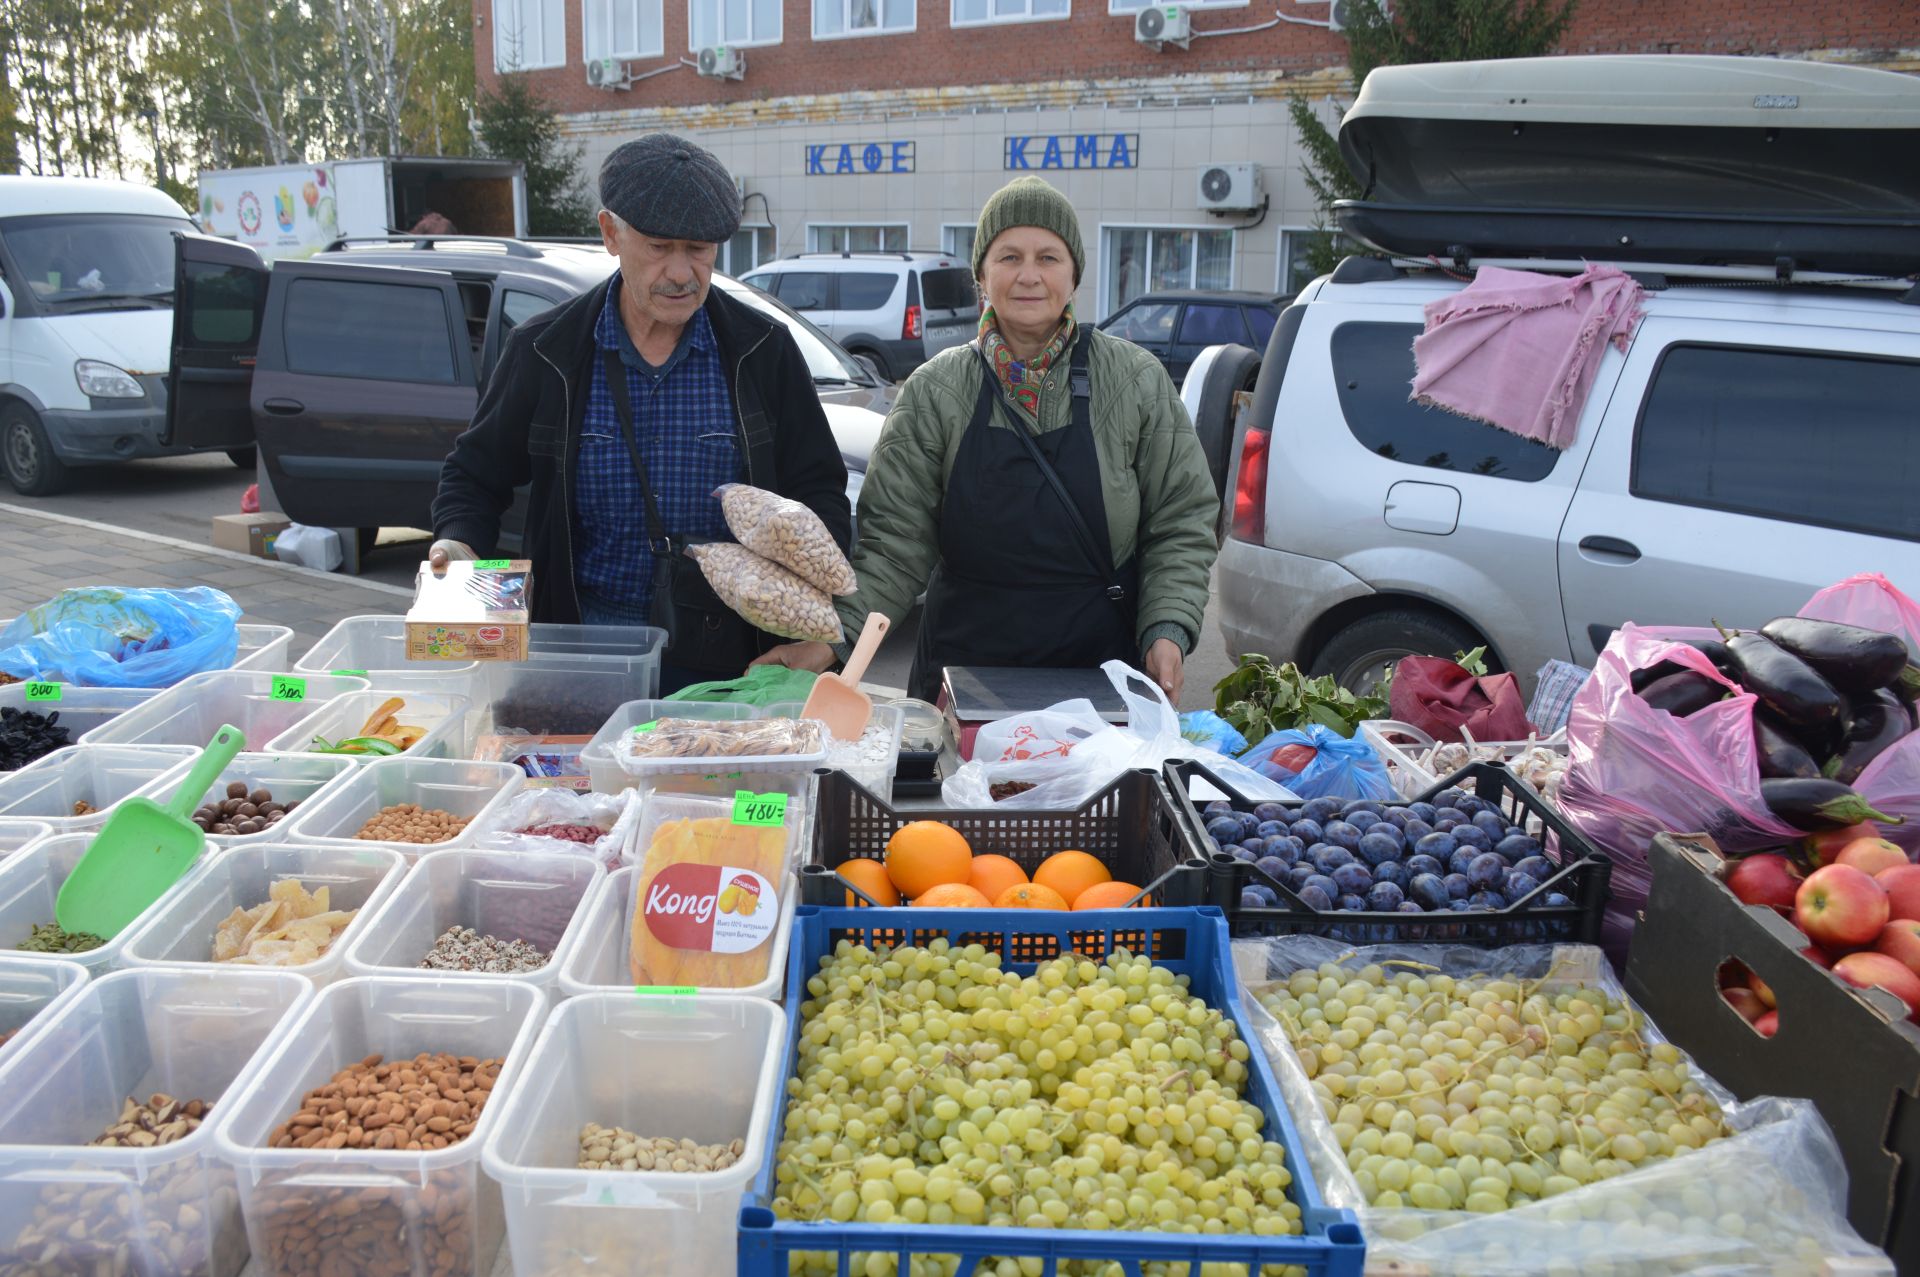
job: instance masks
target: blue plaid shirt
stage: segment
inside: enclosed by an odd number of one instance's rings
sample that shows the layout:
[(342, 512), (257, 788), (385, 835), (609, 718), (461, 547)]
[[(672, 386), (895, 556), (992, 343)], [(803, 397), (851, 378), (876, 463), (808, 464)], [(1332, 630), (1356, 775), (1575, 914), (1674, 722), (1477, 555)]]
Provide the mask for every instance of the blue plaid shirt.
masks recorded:
[[(717, 342), (704, 309), (696, 312), (668, 363), (658, 369), (642, 360), (619, 317), (617, 275), (595, 328), (597, 350), (618, 352), (628, 383), (638, 444), (667, 530), (672, 536), (696, 539), (732, 539), (713, 489), (742, 478), (734, 411)], [(603, 356), (594, 358), (576, 465), (573, 521), (576, 578), (587, 622), (644, 623), (650, 603), (654, 560), (647, 532), (644, 499), (606, 378)]]

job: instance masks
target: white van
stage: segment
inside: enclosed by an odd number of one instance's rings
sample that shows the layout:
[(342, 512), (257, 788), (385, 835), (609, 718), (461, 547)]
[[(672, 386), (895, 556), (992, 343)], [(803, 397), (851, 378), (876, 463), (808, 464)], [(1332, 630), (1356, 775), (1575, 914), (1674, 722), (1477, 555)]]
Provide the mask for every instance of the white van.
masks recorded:
[[(0, 176), (0, 468), (15, 489), (25, 495), (49, 495), (64, 486), (69, 467), (188, 451), (168, 445), (166, 406), (173, 321), (174, 233), (196, 231), (188, 216), (171, 198), (151, 188), (112, 179)], [(236, 464), (253, 467), (252, 450), (230, 451)], [(253, 304), (246, 294), (235, 295), (239, 307)], [(244, 386), (244, 368), (232, 372)]]

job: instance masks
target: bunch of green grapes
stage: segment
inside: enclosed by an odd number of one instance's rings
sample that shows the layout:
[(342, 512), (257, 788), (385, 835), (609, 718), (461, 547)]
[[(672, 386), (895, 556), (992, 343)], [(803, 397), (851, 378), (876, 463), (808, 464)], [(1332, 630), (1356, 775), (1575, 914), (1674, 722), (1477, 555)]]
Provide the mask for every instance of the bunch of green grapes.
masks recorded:
[[(874, 950), (843, 941), (808, 982), (783, 1134), (777, 1151), (775, 1215), (787, 1220), (1123, 1230), (1274, 1236), (1302, 1231), (1283, 1145), (1263, 1138), (1264, 1114), (1240, 1098), (1250, 1052), (1233, 1022), (1189, 992), (1187, 979), (1119, 949), (1101, 964), (1069, 953), (1024, 977), (1002, 969), (999, 954), (937, 940), (925, 947)], [(999, 1277), (1041, 1273), (1043, 1260), (992, 1260), (979, 1271)], [(892, 1277), (894, 1255), (856, 1255), (855, 1274)], [(911, 1263), (914, 1276), (954, 1273), (953, 1257), (929, 1256)], [(794, 1273), (835, 1272), (828, 1255), (794, 1255)], [(1119, 1274), (1118, 1264), (1088, 1262), (1059, 1269), (1064, 1273)], [(1245, 1275), (1245, 1264), (1218, 1269)]]
[(1371, 965), (1357, 970), (1331, 963), (1295, 973), (1260, 999), (1286, 1030), (1366, 1199), (1376, 1206), (1494, 1213), (1692, 1152), (1730, 1134), (1722, 1113), (1675, 1046), (1643, 1039), (1639, 1013), (1602, 990), (1582, 988), (1547, 993), (1521, 980), (1485, 977), (1465, 978)]

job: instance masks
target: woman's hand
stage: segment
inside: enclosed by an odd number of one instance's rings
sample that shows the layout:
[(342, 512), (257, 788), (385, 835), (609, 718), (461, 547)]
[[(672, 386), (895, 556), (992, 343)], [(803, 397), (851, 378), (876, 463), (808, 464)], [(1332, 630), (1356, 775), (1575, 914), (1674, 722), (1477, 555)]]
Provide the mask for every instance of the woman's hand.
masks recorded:
[(786, 644), (774, 648), (751, 661), (749, 666), (778, 665), (793, 669), (824, 673), (830, 670), (837, 661), (833, 648), (824, 642), (807, 641)]
[(1172, 640), (1163, 638), (1155, 641), (1146, 653), (1144, 664), (1145, 671), (1165, 692), (1170, 702), (1177, 708), (1184, 684), (1184, 657), (1180, 646)]

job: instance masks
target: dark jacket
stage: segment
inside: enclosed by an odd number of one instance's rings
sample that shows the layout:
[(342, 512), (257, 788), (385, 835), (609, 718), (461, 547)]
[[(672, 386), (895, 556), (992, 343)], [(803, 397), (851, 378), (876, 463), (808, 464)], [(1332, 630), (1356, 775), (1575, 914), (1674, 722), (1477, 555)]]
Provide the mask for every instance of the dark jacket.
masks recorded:
[[(519, 485), (530, 483), (522, 557), (533, 562), (533, 621), (579, 623), (580, 611), (573, 572), (572, 525), (574, 470), (595, 353), (595, 325), (613, 287), (611, 282), (527, 321), (513, 330), (471, 421), (445, 463), (432, 511), (434, 536), (463, 542), (483, 558), (496, 557), (500, 520)], [(804, 357), (783, 325), (722, 293), (711, 287), (704, 305), (719, 346), (733, 401), (744, 482), (789, 497), (813, 509), (844, 549), (851, 535), (847, 474)]]

